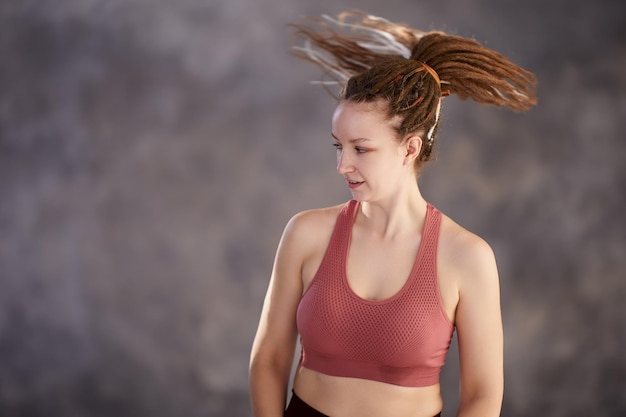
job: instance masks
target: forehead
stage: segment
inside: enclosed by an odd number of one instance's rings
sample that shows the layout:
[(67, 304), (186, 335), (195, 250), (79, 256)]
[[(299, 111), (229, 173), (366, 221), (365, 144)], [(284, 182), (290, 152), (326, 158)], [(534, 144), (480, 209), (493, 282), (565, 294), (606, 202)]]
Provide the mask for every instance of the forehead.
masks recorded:
[(395, 131), (392, 125), (392, 121), (388, 120), (385, 110), (381, 106), (374, 103), (364, 103), (342, 102), (336, 108), (332, 118), (332, 133), (335, 138), (339, 140), (352, 140), (356, 138), (364, 138), (373, 139), (390, 136), (395, 138)]

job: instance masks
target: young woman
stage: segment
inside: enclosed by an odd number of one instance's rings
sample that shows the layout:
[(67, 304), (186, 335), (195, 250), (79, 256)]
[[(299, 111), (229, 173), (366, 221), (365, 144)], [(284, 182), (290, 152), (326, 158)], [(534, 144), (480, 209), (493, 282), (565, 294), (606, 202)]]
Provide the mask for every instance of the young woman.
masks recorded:
[[(431, 417), (439, 415), (443, 407), (438, 376), (456, 328), (460, 355), (460, 405), (457, 417), (487, 417), (500, 415), (503, 392), (503, 337), (500, 308), (498, 275), (493, 252), (484, 240), (455, 223), (425, 200), (415, 179), (432, 152), (443, 97), (451, 93), (481, 103), (507, 106), (519, 112), (535, 105), (535, 76), (474, 41), (438, 32), (427, 33), (361, 13), (344, 13), (336, 20), (326, 17), (315, 26), (295, 25), (296, 33), (306, 40), (298, 55), (321, 66), (335, 77), (343, 88), (332, 121), (331, 141), (337, 150), (337, 170), (352, 193), (352, 200), (338, 206), (301, 212), (289, 221), (281, 239), (251, 355), (250, 384), (252, 406), (255, 417), (308, 416), (356, 417)], [(285, 410), (289, 378), (298, 334), (303, 346), (295, 376), (291, 399)]]

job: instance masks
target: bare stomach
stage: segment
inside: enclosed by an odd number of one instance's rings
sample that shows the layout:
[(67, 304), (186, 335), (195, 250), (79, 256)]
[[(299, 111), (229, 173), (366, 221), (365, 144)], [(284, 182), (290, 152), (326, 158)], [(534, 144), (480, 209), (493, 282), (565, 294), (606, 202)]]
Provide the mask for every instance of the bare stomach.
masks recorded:
[(386, 416), (403, 417), (432, 417), (438, 414), (443, 406), (439, 384), (426, 387), (407, 387), (361, 379), (330, 376), (300, 366), (296, 371), (293, 388), (298, 396), (312, 407), (323, 413), (332, 417), (382, 417)]

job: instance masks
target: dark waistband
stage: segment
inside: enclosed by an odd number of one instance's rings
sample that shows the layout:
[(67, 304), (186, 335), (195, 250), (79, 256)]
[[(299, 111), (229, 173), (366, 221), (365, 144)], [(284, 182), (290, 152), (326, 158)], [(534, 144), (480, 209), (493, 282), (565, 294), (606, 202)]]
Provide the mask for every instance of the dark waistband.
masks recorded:
[(284, 417), (330, 417), (327, 415), (322, 413), (315, 409), (298, 397), (294, 391), (292, 391), (292, 396), (287, 408), (284, 413)]

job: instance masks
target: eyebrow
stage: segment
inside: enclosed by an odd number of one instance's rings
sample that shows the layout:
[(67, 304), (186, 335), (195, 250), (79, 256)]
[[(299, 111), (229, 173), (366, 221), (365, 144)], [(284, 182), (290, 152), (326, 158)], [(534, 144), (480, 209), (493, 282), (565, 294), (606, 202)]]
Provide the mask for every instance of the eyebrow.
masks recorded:
[[(366, 138), (356, 138), (348, 140), (349, 143), (361, 143), (370, 141), (370, 139)], [(335, 140), (340, 142), (340, 141), (331, 131), (331, 135)]]

